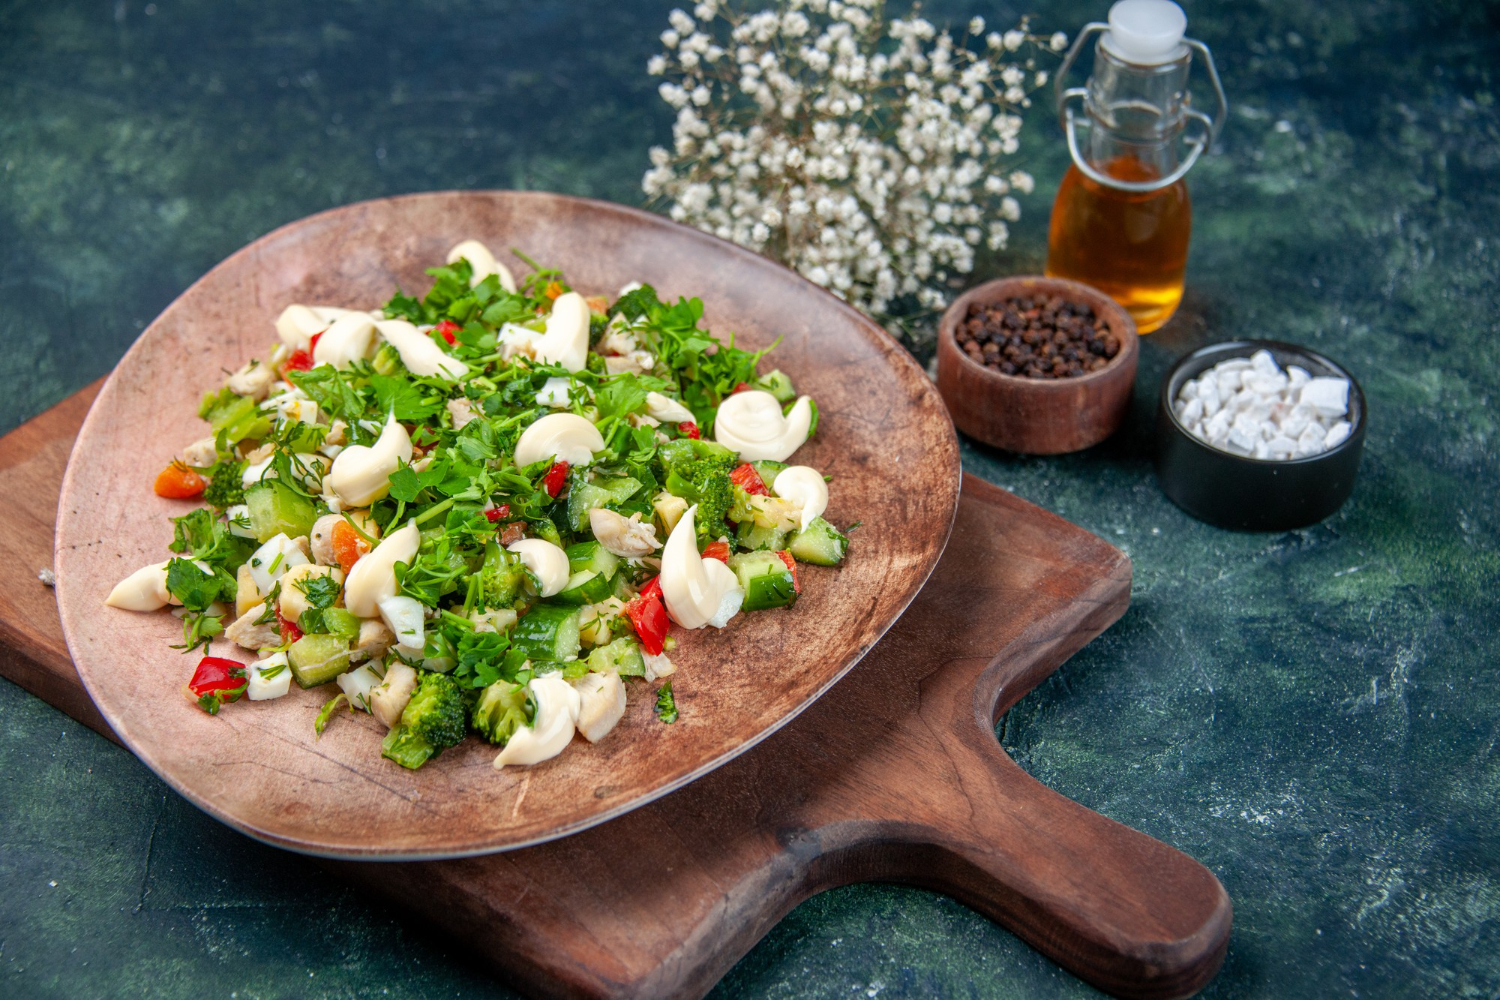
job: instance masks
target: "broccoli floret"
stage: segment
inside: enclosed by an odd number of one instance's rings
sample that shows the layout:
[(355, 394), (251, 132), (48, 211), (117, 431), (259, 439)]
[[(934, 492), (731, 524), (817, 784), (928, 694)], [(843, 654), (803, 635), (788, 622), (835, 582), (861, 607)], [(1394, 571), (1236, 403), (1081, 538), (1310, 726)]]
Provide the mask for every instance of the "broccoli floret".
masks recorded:
[(666, 480), (667, 491), (698, 505), (695, 522), (700, 540), (712, 541), (732, 533), (725, 521), (734, 504), (734, 487), (728, 470), (716, 458), (681, 462), (671, 469)]
[(739, 463), (734, 452), (715, 442), (685, 438), (679, 438), (661, 445), (657, 454), (664, 475), (672, 469), (689, 462), (706, 462), (723, 467), (726, 471), (731, 470)]
[(466, 734), (467, 705), (462, 688), (456, 680), (447, 674), (423, 671), (416, 691), (412, 696), (401, 716), (400, 724), (432, 746), (435, 754), (462, 741)]
[(389, 376), (405, 370), (399, 353), (393, 345), (386, 343), (381, 346), (372, 363), (372, 367), (377, 374)]
[(417, 769), (438, 752), (432, 744), (405, 725), (399, 725), (390, 731), (382, 741), (382, 756), (392, 760), (407, 769)]
[(203, 495), (204, 501), (215, 508), (222, 511), (233, 505), (244, 503), (245, 491), (242, 482), (244, 463), (231, 459), (227, 459), (218, 463), (209, 470), (209, 480)]
[(525, 567), (517, 557), (503, 549), (494, 541), (486, 543), (484, 559), (479, 573), (482, 590), (482, 598), (486, 608), (508, 608), (513, 606), (525, 578)]
[(499, 679), (484, 689), (472, 713), (472, 726), (492, 743), (503, 746), (520, 727), (529, 725), (534, 714), (534, 707), (530, 705), (526, 689), (520, 685)]

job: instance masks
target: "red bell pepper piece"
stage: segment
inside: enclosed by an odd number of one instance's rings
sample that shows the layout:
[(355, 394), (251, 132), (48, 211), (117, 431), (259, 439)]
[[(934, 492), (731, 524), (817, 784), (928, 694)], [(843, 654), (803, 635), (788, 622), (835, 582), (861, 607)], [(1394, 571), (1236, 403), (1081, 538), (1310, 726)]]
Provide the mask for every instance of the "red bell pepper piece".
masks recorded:
[(301, 639), (304, 634), (298, 624), (282, 616), (278, 606), (276, 610), (276, 615), (279, 625), (279, 629), (284, 642), (295, 642)]
[(738, 382), (730, 394), (730, 395), (749, 390), (753, 388), (749, 383), (743, 382)]
[(660, 655), (663, 651), (669, 621), (661, 594), (659, 577), (653, 577), (639, 593), (626, 604), (624, 610), (645, 651), (653, 655)]
[(800, 584), (795, 560), (789, 551), (783, 550), (775, 553), (786, 565), (792, 574), (794, 586), (794, 593), (800, 593)]
[(201, 660), (187, 685), (188, 694), (202, 709), (210, 714), (216, 714), (221, 704), (226, 701), (235, 701), (245, 693), (248, 683), (243, 665), (236, 661), (224, 658), (208, 656)]
[(510, 504), (501, 504), (485, 512), (485, 516), (489, 522), (494, 523), (507, 518), (510, 516)]
[(566, 482), (570, 468), (569, 463), (562, 461), (557, 461), (550, 468), (543, 480), (543, 487), (550, 497), (557, 497), (562, 490)]
[(282, 371), (309, 371), (313, 366), (313, 358), (310, 350), (298, 349), (292, 353), (282, 365)]
[(706, 559), (712, 558), (727, 563), (730, 553), (730, 545), (726, 542), (721, 540), (711, 543), (703, 549), (701, 556)]
[(691, 421), (682, 421), (677, 426), (677, 430), (681, 436), (695, 440), (701, 440), (701, 432), (697, 424)]
[(444, 319), (434, 327), (434, 332), (441, 336), (450, 346), (456, 344), (456, 333), (461, 329), (460, 325), (448, 319)]
[(769, 492), (763, 480), (753, 466), (748, 463), (743, 463), (730, 473), (731, 482), (743, 489), (747, 494), (768, 496)]

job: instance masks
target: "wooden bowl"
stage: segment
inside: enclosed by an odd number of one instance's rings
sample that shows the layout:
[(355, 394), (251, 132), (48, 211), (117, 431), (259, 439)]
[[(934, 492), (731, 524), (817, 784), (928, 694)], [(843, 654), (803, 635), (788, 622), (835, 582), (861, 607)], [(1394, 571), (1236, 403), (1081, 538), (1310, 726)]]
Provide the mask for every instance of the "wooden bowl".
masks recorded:
[[(149, 326), (106, 382), (79, 434), (62, 487), (56, 533), (57, 598), (68, 646), (90, 695), (120, 740), (181, 794), (227, 824), (269, 843), (318, 855), (363, 859), (429, 859), (506, 851), (576, 832), (655, 799), (726, 762), (785, 724), (848, 672), (904, 610), (940, 559), (957, 507), (960, 473), (956, 436), (932, 383), (899, 344), (847, 304), (758, 254), (639, 210), (539, 192), (473, 192), (418, 194), (346, 206), (291, 224), (236, 253), (197, 282)], [(724, 630), (674, 631), (679, 640), (673, 684), (681, 719), (669, 726), (653, 717), (653, 692), (635, 685), (621, 725), (598, 745), (580, 744), (533, 768), (492, 769), (495, 748), (473, 737), (413, 772), (380, 758), (381, 725), (370, 716), (341, 714), (319, 739), (312, 722), (330, 689), (296, 690), (283, 699), (229, 704), (212, 718), (181, 696), (196, 659), (168, 648), (181, 640), (181, 624), (166, 611), (140, 614), (103, 606), (112, 585), (137, 567), (166, 557), (173, 517), (194, 505), (153, 495), (150, 476), (179, 448), (204, 434), (197, 401), (246, 358), (264, 354), (278, 312), (291, 301), (366, 308), (401, 288), (426, 291), (425, 270), (463, 238), (476, 238), (499, 250), (516, 247), (564, 268), (571, 283), (586, 294), (611, 293), (632, 279), (652, 283), (666, 297), (701, 295), (708, 327), (752, 350), (782, 340), (769, 359), (821, 404), (820, 429), (795, 457), (833, 476), (828, 517), (838, 525), (864, 520), (843, 566), (802, 568), (803, 593), (794, 608), (743, 615)], [(215, 655), (247, 658), (226, 642), (214, 643)]]
[[(1062, 454), (1089, 448), (1111, 435), (1120, 425), (1129, 406), (1138, 361), (1139, 337), (1130, 315), (1104, 293), (1080, 282), (1042, 277), (1014, 277), (990, 281), (968, 291), (949, 306), (940, 322), (937, 344), (937, 384), (957, 428), (972, 437), (1007, 451), (1030, 454)], [(1040, 379), (1002, 374), (977, 363), (957, 345), (956, 330), (974, 304), (992, 304), (1019, 296), (1057, 296), (1089, 305), (1097, 318), (1122, 341), (1120, 351), (1103, 369), (1075, 378)]]

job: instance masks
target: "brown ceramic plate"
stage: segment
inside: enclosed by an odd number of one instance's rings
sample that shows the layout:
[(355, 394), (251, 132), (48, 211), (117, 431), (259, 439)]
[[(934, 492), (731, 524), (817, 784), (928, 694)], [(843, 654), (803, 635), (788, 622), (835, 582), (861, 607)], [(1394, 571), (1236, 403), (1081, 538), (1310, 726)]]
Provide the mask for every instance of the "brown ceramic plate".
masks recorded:
[[(400, 197), (336, 209), (284, 227), (235, 254), (191, 287), (146, 330), (106, 383), (81, 430), (62, 486), (56, 536), (57, 595), (68, 645), (91, 696), (121, 739), (162, 778), (211, 815), (263, 841), (318, 855), (366, 859), (453, 858), (512, 849), (573, 833), (635, 808), (723, 764), (789, 721), (853, 667), (902, 612), (934, 568), (950, 531), (961, 483), (956, 439), (938, 392), (905, 352), (859, 313), (794, 274), (748, 251), (650, 214), (605, 203), (537, 193), (453, 192)], [(181, 639), (178, 621), (165, 612), (140, 615), (103, 606), (112, 584), (140, 565), (165, 558), (171, 517), (191, 506), (154, 497), (151, 478), (177, 450), (204, 433), (195, 411), (200, 396), (274, 339), (273, 320), (292, 301), (365, 308), (384, 302), (395, 288), (426, 290), (424, 268), (439, 262), (452, 244), (471, 237), (559, 266), (583, 293), (612, 293), (629, 280), (649, 281), (665, 296), (699, 295), (712, 330), (753, 348), (784, 338), (772, 357), (821, 407), (820, 433), (795, 456), (833, 476), (828, 517), (836, 523), (864, 522), (842, 568), (803, 568), (804, 595), (793, 609), (742, 615), (728, 629), (678, 633), (676, 694), (681, 720), (669, 727), (654, 719), (648, 689), (634, 684), (623, 723), (597, 747), (578, 740), (561, 756), (532, 768), (492, 769), (495, 749), (473, 737), (413, 773), (379, 757), (380, 726), (372, 717), (341, 715), (315, 740), (312, 721), (333, 685), (268, 702), (237, 702), (210, 718), (180, 694), (196, 659), (167, 648)]]

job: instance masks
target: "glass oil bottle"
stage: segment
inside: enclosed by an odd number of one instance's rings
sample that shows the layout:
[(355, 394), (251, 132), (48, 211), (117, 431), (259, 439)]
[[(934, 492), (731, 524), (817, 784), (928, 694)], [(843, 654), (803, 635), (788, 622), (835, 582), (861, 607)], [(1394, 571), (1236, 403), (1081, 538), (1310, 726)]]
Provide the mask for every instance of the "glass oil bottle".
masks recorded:
[[(1111, 7), (1108, 24), (1090, 23), (1078, 36), (1057, 74), (1058, 109), (1073, 162), (1060, 185), (1051, 216), (1046, 275), (1081, 281), (1102, 290), (1128, 310), (1142, 335), (1157, 329), (1171, 318), (1182, 298), (1191, 226), (1191, 202), (1184, 177), (1213, 139), (1226, 114), (1227, 102), (1209, 51), (1201, 42), (1184, 38), (1186, 16), (1171, 0), (1120, 0)], [(1214, 119), (1191, 107), (1188, 81), (1194, 52), (1201, 56), (1217, 96), (1218, 106)], [(1089, 38), (1095, 35), (1094, 67), (1085, 87), (1064, 90), (1066, 76)]]

